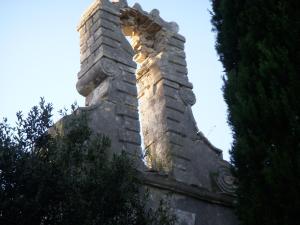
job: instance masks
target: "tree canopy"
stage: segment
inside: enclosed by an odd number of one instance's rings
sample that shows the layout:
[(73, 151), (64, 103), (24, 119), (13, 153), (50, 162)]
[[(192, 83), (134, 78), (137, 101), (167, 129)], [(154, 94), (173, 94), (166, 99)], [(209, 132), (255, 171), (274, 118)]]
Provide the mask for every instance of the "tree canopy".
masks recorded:
[(228, 107), (228, 120), (233, 132), (234, 141), (231, 152), (231, 160), (235, 167), (235, 173), (239, 182), (237, 211), (243, 225), (259, 224), (264, 225), (292, 225), (299, 223), (298, 213), (300, 208), (300, 90), (299, 60), (300, 56), (300, 1), (293, 0), (212, 0), (212, 24), (217, 35), (216, 48), (225, 70), (224, 81), (224, 97)]

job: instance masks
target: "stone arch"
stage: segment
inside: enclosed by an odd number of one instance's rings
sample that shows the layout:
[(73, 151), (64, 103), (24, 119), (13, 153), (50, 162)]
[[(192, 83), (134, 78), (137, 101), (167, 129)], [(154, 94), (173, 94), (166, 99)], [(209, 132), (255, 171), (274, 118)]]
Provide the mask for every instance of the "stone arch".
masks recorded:
[(184, 138), (188, 135), (186, 129), (193, 129), (195, 136), (197, 133), (197, 128), (193, 120), (190, 124), (185, 124), (184, 117), (193, 118), (190, 108), (195, 102), (195, 97), (192, 91), (192, 85), (188, 80), (184, 48), (185, 38), (178, 33), (179, 29), (175, 22), (166, 22), (161, 18), (157, 9), (152, 10), (150, 13), (145, 12), (139, 4), (135, 4), (132, 8), (126, 7), (121, 11), (122, 28), (124, 35), (132, 37), (132, 46), (135, 53), (134, 61), (140, 64), (140, 68), (136, 71), (136, 76), (139, 93), (138, 94), (140, 102), (140, 119), (145, 146), (149, 153), (147, 160), (149, 166), (155, 170), (175, 173), (175, 171), (186, 170), (186, 166), (190, 160), (184, 152)]
[[(90, 125), (94, 132), (103, 133), (110, 137), (112, 141), (112, 147), (115, 151), (124, 150), (133, 156), (140, 155), (141, 151), (140, 123), (142, 123), (142, 132), (145, 144), (150, 153), (147, 162), (151, 170), (166, 174), (171, 178), (181, 182), (212, 190), (213, 174), (217, 174), (220, 168), (228, 165), (222, 160), (222, 152), (212, 146), (206, 138), (199, 132), (193, 116), (191, 108), (196, 100), (192, 90), (193, 86), (188, 79), (184, 48), (185, 38), (178, 33), (179, 29), (177, 23), (164, 21), (159, 15), (159, 10), (153, 10), (149, 13), (143, 11), (140, 5), (136, 4), (132, 7), (128, 7), (126, 1), (120, 1), (96, 0), (82, 16), (78, 29), (80, 34), (81, 62), (81, 69), (78, 75), (77, 89), (79, 93), (86, 97), (86, 107), (80, 110), (87, 111), (91, 119)], [(130, 36), (133, 40), (131, 46), (125, 36)], [(140, 119), (138, 112), (138, 97), (140, 101)], [(140, 68), (136, 71), (136, 62), (140, 64)], [(139, 93), (136, 91), (139, 86)]]

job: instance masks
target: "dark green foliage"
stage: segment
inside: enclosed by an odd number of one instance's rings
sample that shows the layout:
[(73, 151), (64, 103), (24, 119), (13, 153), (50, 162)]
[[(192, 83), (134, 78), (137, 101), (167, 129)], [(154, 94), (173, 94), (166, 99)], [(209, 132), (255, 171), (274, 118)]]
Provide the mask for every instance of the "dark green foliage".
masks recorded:
[(300, 209), (300, 75), (299, 71), (300, 47), (300, 1), (293, 0), (212, 0), (213, 12), (212, 22), (217, 33), (217, 39), (216, 48), (225, 69), (224, 86), (224, 98), (228, 105), (229, 121), (233, 131), (234, 141), (231, 152), (236, 175), (239, 181), (238, 196), (238, 213), (243, 225), (291, 225), (300, 224), (298, 213)]
[(48, 131), (52, 125), (51, 118), (52, 106), (42, 100), (39, 107), (35, 107), (31, 110), (26, 119), (18, 112), (17, 128), (13, 128), (4, 120), (0, 125), (0, 224), (7, 225), (54, 225), (58, 224), (71, 225), (173, 225), (175, 220), (168, 210), (168, 205), (162, 204), (157, 210), (147, 209), (146, 204), (147, 196), (141, 187), (142, 183), (137, 177), (137, 172), (134, 168), (132, 160), (124, 153), (118, 156), (114, 156), (112, 160), (107, 160), (106, 154), (111, 142), (108, 138), (101, 136), (93, 136), (87, 125), (85, 115), (69, 121), (70, 126), (60, 130), (52, 128)]

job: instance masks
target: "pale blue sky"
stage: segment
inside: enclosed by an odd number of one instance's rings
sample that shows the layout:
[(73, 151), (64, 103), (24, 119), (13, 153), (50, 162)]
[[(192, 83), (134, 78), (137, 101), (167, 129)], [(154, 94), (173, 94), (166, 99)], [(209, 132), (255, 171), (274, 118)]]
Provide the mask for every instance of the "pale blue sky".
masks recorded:
[[(79, 58), (79, 36), (76, 29), (80, 17), (84, 10), (91, 4), (93, 0), (0, 0), (0, 28), (1, 32), (0, 39), (0, 118), (7, 117), (11, 123), (16, 120), (15, 113), (20, 110), (27, 112), (32, 106), (37, 104), (41, 96), (45, 97), (46, 101), (53, 103), (56, 111), (77, 101), (80, 106), (84, 106), (84, 98), (77, 93), (75, 86), (80, 65)], [(214, 145), (224, 151), (224, 158), (229, 159), (228, 152), (232, 141), (231, 132), (226, 122), (226, 106), (223, 100), (221, 88), (222, 84), (222, 67), (214, 50), (215, 34), (211, 32), (210, 16), (209, 12), (210, 6), (209, 0), (129, 0), (128, 4), (132, 5), (136, 2), (140, 3), (145, 11), (149, 11), (155, 8), (159, 9), (162, 17), (167, 21), (176, 21), (180, 27), (180, 33), (186, 37), (186, 53), (190, 80), (194, 85), (194, 92), (197, 98), (197, 103), (192, 109), (199, 128)]]

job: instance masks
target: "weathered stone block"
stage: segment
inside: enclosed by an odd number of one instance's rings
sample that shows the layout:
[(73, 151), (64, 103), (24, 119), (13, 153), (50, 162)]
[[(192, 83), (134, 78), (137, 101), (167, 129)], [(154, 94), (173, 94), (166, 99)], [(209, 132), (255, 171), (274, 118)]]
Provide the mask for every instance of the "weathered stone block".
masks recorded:
[(92, 36), (88, 38), (86, 42), (88, 47), (90, 47), (94, 42), (94, 37)]
[(121, 33), (116, 31), (117, 30), (113, 31), (112, 31), (108, 29), (101, 27), (95, 31), (94, 36), (94, 37), (96, 41), (99, 37), (104, 36), (107, 38), (109, 38), (115, 40), (117, 42), (121, 42), (123, 38)]
[(80, 58), (80, 62), (82, 62), (86, 59), (91, 55), (91, 51), (88, 47), (85, 52), (82, 53)]
[(85, 41), (84, 44), (83, 43), (80, 47), (80, 53), (82, 54), (86, 51), (88, 47)]
[(138, 161), (140, 161), (140, 160), (142, 156), (142, 152), (141, 154), (142, 150), (140, 144), (130, 143), (124, 143), (125, 147), (124, 146), (124, 151), (130, 156), (131, 156)]
[(166, 96), (165, 101), (166, 107), (173, 110), (177, 111), (181, 113), (184, 113), (186, 109), (184, 104), (178, 100), (175, 100), (171, 98), (167, 97)]
[(180, 225), (184, 224), (185, 225), (195, 225), (196, 219), (196, 213), (194, 213), (190, 212), (177, 209), (176, 212), (176, 214), (178, 218), (177, 224)]
[(107, 99), (110, 89), (111, 83), (112, 82), (108, 79), (107, 79), (102, 82), (101, 82), (99, 86), (98, 86), (92, 91), (91, 92), (86, 98), (86, 106), (95, 105), (101, 102), (102, 100)]
[(170, 63), (185, 67), (187, 66), (185, 59), (184, 59), (180, 57), (175, 56), (177, 55), (172, 55), (171, 57), (170, 55), (169, 61)]
[(115, 83), (117, 90), (121, 91), (119, 92), (124, 92), (122, 93), (132, 96), (136, 99), (137, 97), (137, 89), (135, 85), (127, 83), (121, 82), (117, 82)]
[(134, 74), (128, 72), (123, 70), (122, 77), (123, 81), (129, 83), (133, 85), (136, 85), (136, 79)]
[(169, 138), (169, 142), (174, 145), (177, 145), (181, 147), (185, 146), (185, 138), (181, 135), (177, 133), (175, 133), (171, 131), (168, 131), (164, 134)]
[(126, 105), (132, 106), (137, 108), (138, 106), (138, 101), (136, 97), (135, 96), (127, 95), (129, 94), (124, 94), (124, 92), (120, 92), (119, 94), (118, 92), (118, 100), (119, 100)]
[(184, 128), (185, 128), (182, 123), (172, 120), (167, 120), (166, 123), (166, 131), (167, 131), (179, 134), (180, 135), (183, 137), (186, 137), (186, 132)]
[(164, 79), (163, 82), (164, 85), (168, 87), (174, 88), (175, 89), (179, 89), (179, 87), (180, 87), (178, 83), (168, 80)]
[(126, 117), (124, 120), (124, 128), (127, 128), (125, 129), (133, 131), (137, 132), (140, 132), (140, 127), (139, 120), (131, 118), (132, 117)]
[(184, 113), (177, 110), (169, 109), (168, 108), (165, 112), (166, 116), (166, 118), (171, 120), (179, 122), (183, 121), (184, 117)]
[(94, 23), (92, 27), (91, 28), (91, 32), (94, 33), (100, 28), (106, 29), (107, 30), (114, 31), (118, 29), (118, 26), (114, 23), (107, 20), (104, 20), (100, 18), (98, 20), (94, 21)]
[(122, 49), (117, 49), (110, 47), (112, 46), (105, 45), (101, 45), (95, 53), (98, 57), (100, 57), (104, 56), (111, 59), (116, 61), (120, 63), (122, 63), (135, 69), (136, 67), (136, 63), (135, 63), (130, 59), (126, 53), (127, 52), (122, 51)]
[(185, 46), (184, 48), (184, 42), (181, 41), (177, 39), (173, 38), (171, 38), (168, 43), (168, 45), (179, 49), (182, 50), (184, 50)]
[(141, 139), (139, 133), (140, 132), (131, 131), (129, 130), (119, 129), (119, 140), (123, 142), (126, 142), (134, 144), (141, 145)]
[(87, 19), (85, 23), (86, 30), (90, 30), (93, 24), (93, 21), (91, 17)]
[(110, 46), (108, 47), (115, 48), (119, 48), (120, 46), (120, 42), (118, 42), (113, 39), (108, 38), (104, 36), (100, 36), (102, 37), (98, 37), (98, 38), (93, 44), (91, 47), (91, 52), (95, 52), (96, 51), (103, 45)]
[(179, 96), (178, 93), (178, 89), (176, 89), (172, 87), (168, 86), (164, 84), (163, 89), (162, 87), (164, 95), (170, 98), (174, 98), (172, 99), (177, 100)]
[(106, 11), (102, 10), (97, 13), (99, 13), (99, 17), (104, 20), (106, 20), (115, 24), (118, 26), (120, 23), (120, 18), (114, 14), (111, 14), (113, 13)]
[(139, 115), (137, 109), (123, 105), (117, 105), (116, 107), (116, 111), (117, 115), (130, 117), (131, 118), (135, 119), (139, 119)]
[(120, 74), (120, 70), (115, 62), (107, 58), (104, 57), (98, 60), (97, 60), (95, 64), (94, 64), (89, 68), (78, 75), (79, 80), (78, 81), (76, 86), (79, 93), (85, 96), (86, 96), (102, 82), (106, 77), (119, 75)]
[(174, 157), (181, 158), (188, 162), (190, 165), (190, 161), (192, 160), (188, 154), (187, 153), (186, 149), (185, 149), (182, 147), (177, 145), (171, 144), (169, 144), (168, 147), (170, 151), (171, 156)]
[(180, 41), (185, 42), (186, 42), (186, 41), (185, 37), (178, 33), (174, 33), (176, 34), (173, 34), (172, 38), (177, 39)]

